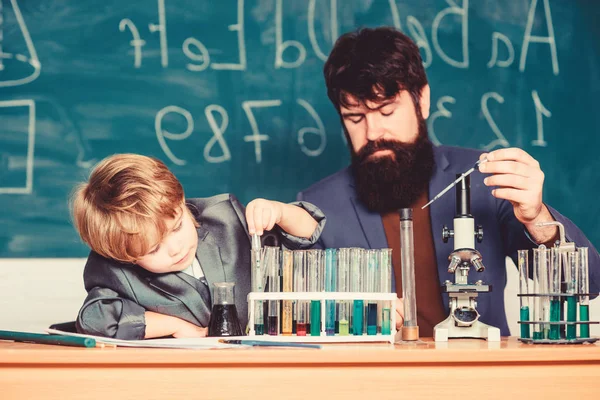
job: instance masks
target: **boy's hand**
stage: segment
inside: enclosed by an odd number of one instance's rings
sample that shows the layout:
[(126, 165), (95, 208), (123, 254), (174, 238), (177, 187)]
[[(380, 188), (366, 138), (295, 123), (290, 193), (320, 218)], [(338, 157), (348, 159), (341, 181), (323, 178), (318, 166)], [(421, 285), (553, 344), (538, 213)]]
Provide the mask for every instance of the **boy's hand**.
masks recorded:
[(200, 327), (196, 325), (186, 321), (180, 319), (178, 324), (177, 329), (172, 336), (176, 338), (186, 338), (203, 337), (207, 337), (208, 328)]
[(278, 224), (281, 220), (283, 212), (283, 204), (279, 202), (259, 198), (251, 201), (246, 208), (246, 218), (250, 235), (255, 234), (262, 235), (265, 230), (271, 230), (275, 224)]

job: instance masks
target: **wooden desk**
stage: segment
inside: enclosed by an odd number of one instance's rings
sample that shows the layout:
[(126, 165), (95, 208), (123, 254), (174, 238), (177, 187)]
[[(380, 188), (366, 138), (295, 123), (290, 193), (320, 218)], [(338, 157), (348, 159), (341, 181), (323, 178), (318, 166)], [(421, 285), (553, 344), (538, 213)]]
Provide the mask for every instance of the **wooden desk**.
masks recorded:
[(595, 398), (600, 392), (600, 345), (523, 345), (513, 337), (494, 344), (475, 340), (454, 340), (442, 345), (429, 341), (420, 346), (375, 344), (365, 345), (329, 345), (321, 350), (256, 348), (240, 350), (188, 350), (119, 348), (89, 349), (0, 341), (0, 399), (50, 398), (55, 399), (229, 399), (345, 399), (360, 398), (364, 400), (431, 398), (445, 399), (478, 394), (480, 399), (497, 398), (516, 400), (515, 394), (525, 399), (553, 398), (572, 399)]

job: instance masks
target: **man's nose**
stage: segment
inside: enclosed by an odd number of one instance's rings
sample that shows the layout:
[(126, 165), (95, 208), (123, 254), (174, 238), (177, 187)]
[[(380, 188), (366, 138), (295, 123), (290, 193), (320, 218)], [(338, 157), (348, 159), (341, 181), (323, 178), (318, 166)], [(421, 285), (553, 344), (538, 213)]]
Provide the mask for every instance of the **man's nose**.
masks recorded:
[(374, 114), (371, 115), (367, 114), (366, 119), (366, 131), (367, 129), (366, 136), (368, 141), (376, 141), (384, 135), (385, 131), (384, 127), (382, 123), (381, 118)]

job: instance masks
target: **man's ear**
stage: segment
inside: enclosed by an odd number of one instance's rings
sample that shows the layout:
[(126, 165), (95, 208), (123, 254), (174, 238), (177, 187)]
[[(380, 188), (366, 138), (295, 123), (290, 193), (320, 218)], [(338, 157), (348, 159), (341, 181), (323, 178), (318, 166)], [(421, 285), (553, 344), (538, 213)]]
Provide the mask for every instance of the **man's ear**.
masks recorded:
[(428, 84), (426, 84), (422, 89), (421, 91), (419, 104), (421, 109), (421, 113), (423, 118), (426, 119), (429, 117), (430, 113), (430, 88)]

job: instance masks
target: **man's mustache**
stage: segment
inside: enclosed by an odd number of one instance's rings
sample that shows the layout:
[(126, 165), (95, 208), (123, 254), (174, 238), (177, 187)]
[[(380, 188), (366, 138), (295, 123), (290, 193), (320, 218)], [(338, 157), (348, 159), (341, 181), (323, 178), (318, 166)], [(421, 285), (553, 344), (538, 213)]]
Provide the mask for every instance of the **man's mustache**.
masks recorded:
[(409, 144), (387, 139), (382, 139), (375, 141), (370, 141), (361, 149), (357, 152), (355, 158), (358, 163), (362, 163), (366, 161), (371, 155), (378, 151), (383, 150), (389, 150), (393, 152), (396, 156), (406, 157), (410, 157), (412, 154), (411, 150), (415, 147), (415, 144)]

